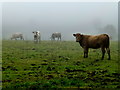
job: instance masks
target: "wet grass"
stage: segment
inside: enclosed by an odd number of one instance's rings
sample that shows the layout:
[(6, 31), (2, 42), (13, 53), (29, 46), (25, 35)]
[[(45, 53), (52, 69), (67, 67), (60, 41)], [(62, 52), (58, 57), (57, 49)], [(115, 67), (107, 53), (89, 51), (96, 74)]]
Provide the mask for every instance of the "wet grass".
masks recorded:
[(83, 58), (83, 50), (79, 45), (79, 44), (74, 41), (63, 41), (59, 42), (55, 41), (56, 42), (46, 41), (45, 41), (40, 42), (42, 43), (36, 44), (31, 41), (14, 41), (5, 40), (3, 41), (2, 50), (2, 78), (3, 88), (23, 88), (30, 89), (34, 88), (38, 89), (43, 88), (91, 88), (119, 88), (120, 86), (119, 84), (120, 80), (120, 74), (118, 71), (118, 47), (117, 42), (111, 42), (111, 60), (107, 60), (107, 53), (104, 60), (100, 60), (101, 56), (101, 52), (98, 48), (98, 50), (89, 49), (89, 57), (87, 58)]

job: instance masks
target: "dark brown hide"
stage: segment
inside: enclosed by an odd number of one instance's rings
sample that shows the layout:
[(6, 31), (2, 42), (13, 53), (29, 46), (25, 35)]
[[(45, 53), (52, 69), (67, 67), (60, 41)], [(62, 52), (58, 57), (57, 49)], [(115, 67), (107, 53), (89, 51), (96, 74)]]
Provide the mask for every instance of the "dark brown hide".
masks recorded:
[(106, 49), (108, 54), (108, 58), (110, 61), (110, 56), (109, 41), (109, 36), (107, 34), (103, 34), (94, 36), (90, 35), (83, 35), (79, 33), (75, 34), (72, 35), (76, 37), (76, 42), (79, 42), (81, 47), (84, 49), (84, 58), (87, 58), (88, 56), (88, 49), (91, 48), (96, 49), (101, 48), (102, 54), (102, 59), (104, 59), (105, 49)]

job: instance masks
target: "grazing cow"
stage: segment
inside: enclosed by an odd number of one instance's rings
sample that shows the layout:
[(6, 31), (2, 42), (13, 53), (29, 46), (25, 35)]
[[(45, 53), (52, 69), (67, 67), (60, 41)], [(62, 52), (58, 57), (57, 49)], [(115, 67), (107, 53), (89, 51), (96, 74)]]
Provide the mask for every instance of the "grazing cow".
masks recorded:
[(101, 48), (102, 54), (102, 59), (101, 57), (102, 61), (104, 59), (105, 49), (107, 50), (108, 56), (108, 60), (110, 60), (110, 56), (109, 41), (109, 36), (107, 34), (103, 34), (94, 36), (90, 35), (85, 35), (78, 33), (77, 34), (73, 34), (74, 37), (76, 37), (76, 42), (79, 42), (80, 46), (84, 49), (84, 58), (87, 58), (88, 56), (88, 49), (91, 48), (96, 49)]
[(61, 33), (56, 32), (51, 35), (51, 40), (55, 40), (55, 38), (56, 38), (61, 41)]
[(32, 32), (34, 35), (34, 42), (38, 43), (42, 40), (41, 39), (40, 31), (34, 31)]
[(14, 33), (16, 34), (12, 34), (11, 40), (13, 40), (13, 39), (17, 40), (17, 38), (21, 38), (19, 39), (24, 40), (23, 35), (22, 33)]

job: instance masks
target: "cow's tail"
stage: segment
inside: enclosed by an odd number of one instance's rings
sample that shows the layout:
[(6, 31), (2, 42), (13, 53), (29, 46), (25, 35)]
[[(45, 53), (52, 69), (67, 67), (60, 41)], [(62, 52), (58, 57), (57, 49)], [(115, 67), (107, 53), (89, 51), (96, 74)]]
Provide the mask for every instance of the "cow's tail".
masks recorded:
[(110, 44), (110, 39), (108, 35), (106, 34), (105, 33), (106, 39), (105, 37), (105, 42), (106, 48), (109, 48)]

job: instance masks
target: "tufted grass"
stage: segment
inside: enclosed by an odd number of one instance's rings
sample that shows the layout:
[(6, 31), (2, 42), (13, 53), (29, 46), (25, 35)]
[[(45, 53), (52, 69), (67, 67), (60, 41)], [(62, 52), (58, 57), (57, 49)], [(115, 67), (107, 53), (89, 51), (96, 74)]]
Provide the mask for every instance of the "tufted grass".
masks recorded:
[(87, 58), (83, 58), (83, 50), (79, 45), (79, 44), (74, 41), (60, 41), (62, 42), (56, 41), (42, 41), (41, 43), (37, 44), (36, 44), (31, 41), (19, 41), (12, 40), (14, 41), (7, 40), (3, 40), (2, 45), (2, 85), (3, 89), (6, 88), (23, 88), (30, 89), (34, 88), (38, 89), (43, 88), (49, 89), (54, 88), (115, 88), (120, 87), (119, 83), (120, 81), (120, 74), (118, 71), (118, 44), (116, 41), (112, 41), (110, 46), (111, 52), (111, 60), (107, 60), (107, 53), (105, 56), (104, 60), (101, 60), (101, 53), (100, 49), (96, 50), (90, 49), (89, 52), (89, 57)]

